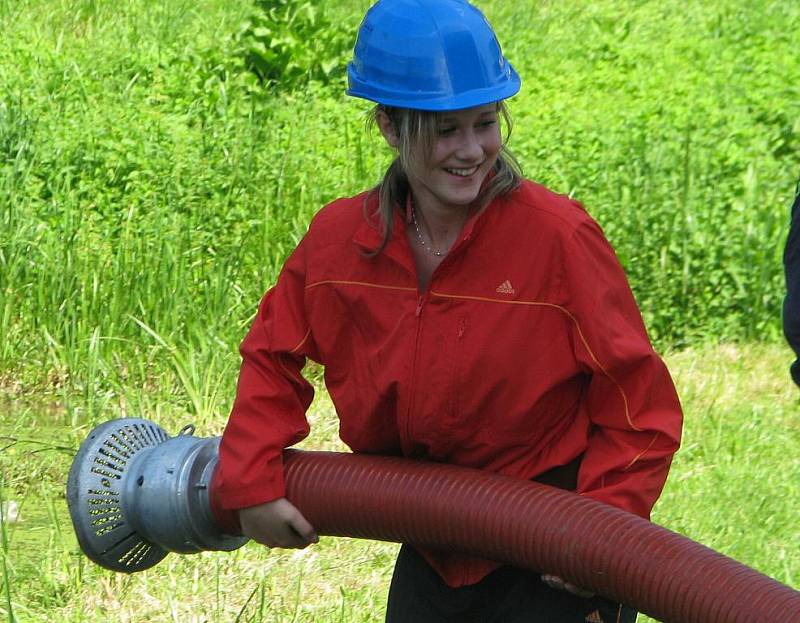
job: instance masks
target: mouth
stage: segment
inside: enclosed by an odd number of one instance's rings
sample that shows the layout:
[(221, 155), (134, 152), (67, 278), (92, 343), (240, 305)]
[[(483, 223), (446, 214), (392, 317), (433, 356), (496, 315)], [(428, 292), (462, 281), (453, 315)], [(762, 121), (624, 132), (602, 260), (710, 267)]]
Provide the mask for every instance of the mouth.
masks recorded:
[(480, 166), (476, 166), (468, 168), (444, 168), (445, 171), (450, 174), (459, 177), (466, 178), (471, 176), (475, 174), (478, 170)]

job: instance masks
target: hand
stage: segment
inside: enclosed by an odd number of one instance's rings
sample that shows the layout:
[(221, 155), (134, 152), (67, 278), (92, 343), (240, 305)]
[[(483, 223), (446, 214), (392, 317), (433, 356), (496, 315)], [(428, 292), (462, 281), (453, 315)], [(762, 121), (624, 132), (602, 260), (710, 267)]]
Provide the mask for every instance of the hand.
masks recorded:
[(285, 498), (281, 498), (270, 502), (256, 506), (245, 508), (239, 511), (240, 522), (243, 534), (251, 539), (268, 547), (293, 548), (302, 549), (319, 540), (314, 528), (303, 516), (296, 507)]
[(565, 581), (559, 576), (545, 574), (541, 576), (541, 580), (547, 585), (554, 589), (565, 590), (577, 596), (584, 598), (592, 597), (594, 593), (580, 588), (570, 583)]

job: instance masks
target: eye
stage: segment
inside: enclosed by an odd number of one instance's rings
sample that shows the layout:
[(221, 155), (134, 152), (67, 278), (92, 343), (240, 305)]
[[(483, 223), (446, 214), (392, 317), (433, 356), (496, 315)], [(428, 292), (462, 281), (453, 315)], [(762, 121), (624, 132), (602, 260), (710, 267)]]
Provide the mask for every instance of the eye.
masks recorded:
[(493, 126), (497, 123), (497, 119), (486, 119), (480, 122), (479, 121), (478, 127), (483, 129), (484, 128), (488, 128)]
[(442, 126), (438, 128), (438, 133), (440, 136), (444, 136), (452, 134), (455, 130), (455, 127), (451, 126)]

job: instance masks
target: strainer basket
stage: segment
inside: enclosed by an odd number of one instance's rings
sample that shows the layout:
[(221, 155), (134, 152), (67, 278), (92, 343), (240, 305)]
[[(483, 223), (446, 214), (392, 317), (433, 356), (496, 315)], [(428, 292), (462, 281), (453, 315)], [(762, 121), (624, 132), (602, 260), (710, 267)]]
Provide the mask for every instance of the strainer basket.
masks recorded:
[(219, 438), (198, 438), (193, 436), (194, 426), (186, 426), (176, 437), (171, 437), (159, 426), (145, 419), (123, 418), (104, 423), (93, 429), (76, 454), (70, 469), (67, 486), (67, 500), (74, 529), (81, 549), (95, 563), (113, 571), (132, 573), (152, 567), (163, 559), (168, 552), (191, 553), (213, 550), (233, 550), (247, 542), (245, 537), (223, 534), (215, 522), (210, 508), (209, 488), (217, 462)]

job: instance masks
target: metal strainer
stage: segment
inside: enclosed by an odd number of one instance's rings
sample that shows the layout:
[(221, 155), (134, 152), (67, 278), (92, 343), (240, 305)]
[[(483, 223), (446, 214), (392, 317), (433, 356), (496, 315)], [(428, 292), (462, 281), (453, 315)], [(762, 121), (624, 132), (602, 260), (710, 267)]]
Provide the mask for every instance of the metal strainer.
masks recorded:
[(170, 552), (189, 553), (212, 550), (230, 551), (242, 546), (247, 538), (223, 534), (214, 522), (209, 501), (209, 488), (217, 461), (219, 438), (198, 438), (193, 436), (194, 426), (184, 427), (176, 437), (171, 437), (159, 426), (145, 419), (123, 418), (104, 423), (94, 428), (81, 446), (72, 463), (67, 484), (67, 499), (71, 517), (80, 547), (92, 561), (110, 570), (132, 573), (154, 566)]

